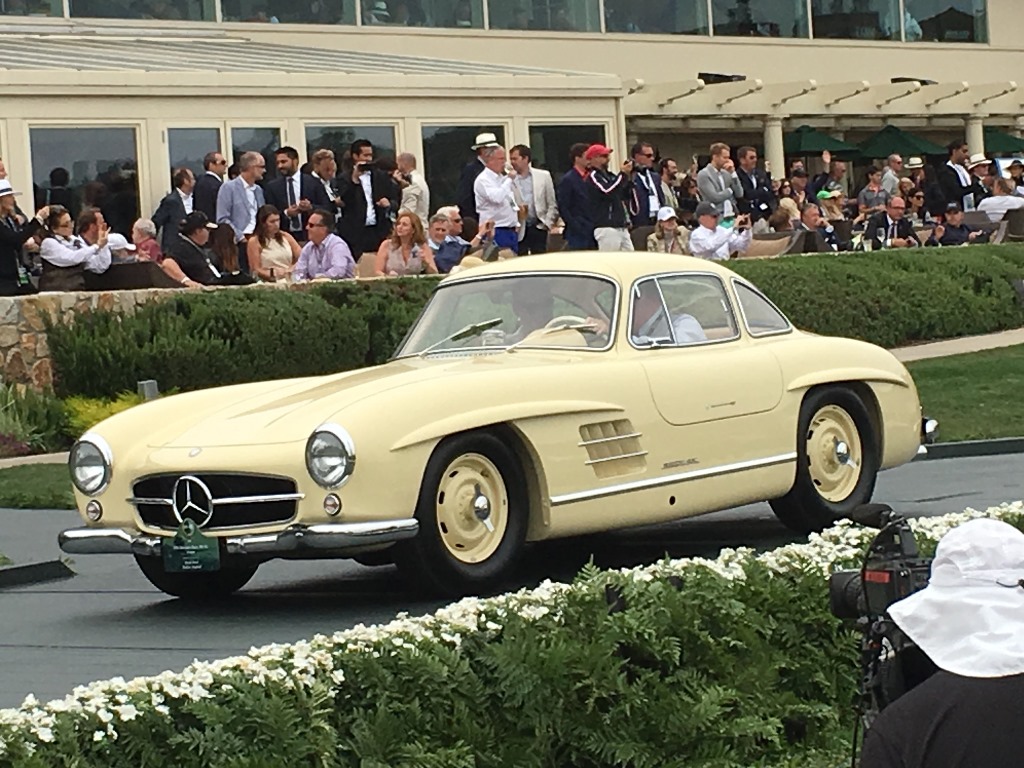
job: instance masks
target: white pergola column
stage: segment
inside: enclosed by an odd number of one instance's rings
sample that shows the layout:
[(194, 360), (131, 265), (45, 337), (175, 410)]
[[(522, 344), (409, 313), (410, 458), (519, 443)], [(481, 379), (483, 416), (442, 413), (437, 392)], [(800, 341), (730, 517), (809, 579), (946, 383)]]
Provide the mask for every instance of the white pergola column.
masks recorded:
[(779, 117), (766, 117), (764, 124), (764, 135), (765, 161), (769, 164), (772, 174), (775, 178), (784, 178), (786, 173), (783, 128), (783, 120)]
[(971, 154), (985, 154), (984, 131), (984, 118), (977, 116), (970, 116), (965, 120), (966, 128), (966, 138)]
[(1017, 117), (1015, 123), (1015, 131), (1018, 138), (1024, 138), (1024, 117)]

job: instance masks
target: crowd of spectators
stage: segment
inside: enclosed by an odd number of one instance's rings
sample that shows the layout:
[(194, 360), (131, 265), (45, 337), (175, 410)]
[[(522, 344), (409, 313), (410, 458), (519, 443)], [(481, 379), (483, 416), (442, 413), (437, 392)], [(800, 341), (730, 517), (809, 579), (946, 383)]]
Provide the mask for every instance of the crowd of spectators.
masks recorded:
[(205, 156), (200, 177), (187, 168), (173, 169), (171, 190), (149, 218), (140, 218), (130, 227), (131, 241), (111, 231), (99, 208), (85, 207), (76, 218), (54, 197), (30, 216), (18, 209), (17, 196), (0, 161), (0, 296), (32, 291), (37, 273), (39, 290), (83, 290), (86, 272), (101, 273), (118, 264), (150, 260), (181, 286), (351, 278), (360, 275), (390, 276), (450, 272), (469, 255), (489, 260), (503, 255), (544, 253), (550, 246), (570, 250), (631, 251), (636, 249), (722, 260), (747, 250), (754, 237), (768, 233), (811, 232), (826, 251), (968, 244), (985, 240), (987, 232), (965, 223), (965, 212), (981, 211), (993, 222), (1024, 205), (1024, 163), (1017, 159), (1005, 166), (1007, 177), (984, 155), (970, 155), (965, 141), (950, 143), (947, 163), (931, 165), (918, 158), (893, 155), (850, 180), (848, 164), (824, 151), (813, 174), (802, 159), (791, 160), (786, 177), (773, 179), (760, 162), (755, 148), (712, 144), (705, 164), (682, 171), (674, 158), (661, 157), (652, 143), (639, 140), (622, 160), (613, 160), (614, 149), (599, 143), (572, 145), (569, 170), (556, 182), (549, 171), (534, 167), (531, 147), (517, 144), (506, 151), (493, 134), (483, 132), (469, 149), (477, 154), (462, 168), (455, 200), (433, 208), (428, 185), (411, 153), (400, 153), (394, 161), (379, 160), (370, 141), (356, 140), (340, 160), (331, 149), (316, 149), (304, 166), (296, 149), (282, 146), (274, 155), (277, 177), (264, 183), (267, 159), (260, 152), (243, 152), (229, 171), (226, 158), (215, 150)]

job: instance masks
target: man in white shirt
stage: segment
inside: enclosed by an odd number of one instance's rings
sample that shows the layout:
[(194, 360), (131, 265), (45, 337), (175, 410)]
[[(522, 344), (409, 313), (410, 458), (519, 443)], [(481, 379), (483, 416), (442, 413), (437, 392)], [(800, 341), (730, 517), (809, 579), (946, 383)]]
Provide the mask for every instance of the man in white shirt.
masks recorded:
[(517, 173), (513, 168), (506, 174), (506, 151), (501, 145), (482, 149), (481, 159), (484, 163), (484, 169), (475, 180), (473, 189), (479, 221), (494, 221), (494, 242), (501, 248), (509, 248), (518, 254), (519, 249), (518, 229), (519, 225), (518, 210), (513, 189)]
[(730, 229), (719, 225), (720, 214), (715, 204), (703, 200), (696, 208), (696, 217), (700, 225), (691, 233), (689, 241), (690, 252), (696, 257), (721, 261), (728, 260), (733, 252), (745, 252), (753, 241), (749, 215), (740, 216), (735, 221), (734, 227)]
[(670, 323), (662, 297), (654, 280), (647, 280), (639, 285), (635, 290), (631, 328), (631, 341), (638, 346), (652, 346), (659, 342), (663, 344), (679, 344), (706, 341), (707, 337), (702, 327), (695, 317), (687, 313), (679, 312), (670, 314)]
[(985, 212), (991, 221), (996, 222), (1001, 221), (1008, 211), (1024, 208), (1024, 198), (1014, 194), (1014, 188), (1011, 179), (997, 178), (993, 185), (993, 196), (982, 200), (978, 205), (978, 210)]
[(895, 196), (899, 188), (900, 176), (900, 172), (903, 168), (903, 161), (901, 156), (897, 154), (892, 154), (888, 158), (886, 167), (881, 180), (881, 187), (891, 196)]
[(401, 189), (401, 209), (412, 211), (425, 223), (428, 221), (430, 208), (430, 190), (425, 178), (417, 169), (417, 159), (412, 153), (403, 152), (396, 157), (397, 175), (396, 179)]
[(264, 176), (266, 169), (265, 159), (259, 152), (249, 151), (242, 154), (238, 162), (239, 176), (223, 184), (218, 192), (217, 209), (217, 223), (227, 223), (234, 229), (239, 255), (239, 264), (242, 272), (248, 272), (247, 240), (254, 235), (257, 209), (265, 204), (264, 192), (257, 184)]
[(514, 182), (523, 205), (527, 208), (526, 218), (520, 229), (520, 254), (538, 254), (547, 252), (547, 241), (549, 232), (558, 220), (558, 212), (552, 176), (548, 171), (532, 167), (532, 151), (527, 145), (516, 145), (510, 150), (509, 158), (516, 175)]

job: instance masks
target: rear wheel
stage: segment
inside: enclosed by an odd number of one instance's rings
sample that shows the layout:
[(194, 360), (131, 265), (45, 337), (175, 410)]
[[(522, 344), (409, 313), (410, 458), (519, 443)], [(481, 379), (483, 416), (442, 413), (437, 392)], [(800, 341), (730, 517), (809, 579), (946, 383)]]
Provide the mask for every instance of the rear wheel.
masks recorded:
[(840, 518), (848, 516), (856, 507), (870, 501), (880, 463), (878, 444), (866, 406), (854, 392), (842, 387), (828, 387), (812, 391), (805, 399), (801, 408), (797, 438), (797, 471), (794, 486), (786, 496), (770, 502), (776, 515), (787, 527), (802, 533), (823, 530)]
[(159, 590), (175, 597), (194, 602), (213, 601), (225, 598), (245, 586), (257, 571), (258, 564), (235, 564), (218, 571), (183, 573), (168, 573), (164, 568), (162, 559), (157, 557), (136, 556), (136, 560), (144, 576)]
[(525, 481), (517, 457), (508, 446), (491, 433), (476, 432), (455, 436), (442, 442), (428, 461), (416, 509), (420, 532), (415, 538), (395, 545), (395, 559), (399, 566), (416, 584), (447, 595), (458, 595), (488, 590), (505, 578), (520, 557), (524, 545), (528, 519), (528, 504)]

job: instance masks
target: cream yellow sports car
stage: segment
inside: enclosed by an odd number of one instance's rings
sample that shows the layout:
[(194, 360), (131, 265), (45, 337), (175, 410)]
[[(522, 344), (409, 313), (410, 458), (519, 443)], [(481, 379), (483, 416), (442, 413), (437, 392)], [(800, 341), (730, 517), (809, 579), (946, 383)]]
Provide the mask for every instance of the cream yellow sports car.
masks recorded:
[(244, 586), (261, 563), (273, 558), (353, 558), (366, 563), (396, 562), (418, 584), (449, 595), (491, 588), (512, 569), (528, 542), (673, 520), (767, 499), (784, 524), (803, 533), (820, 529), (870, 499), (878, 471), (911, 461), (936, 425), (924, 422), (913, 378), (888, 351), (862, 342), (797, 331), (775, 305), (744, 278), (713, 262), (657, 254), (563, 253), (509, 260), (468, 269), (444, 279), (388, 364), (335, 375), (230, 386), (154, 400), (104, 421), (76, 442), (68, 461), (84, 526), (61, 533), (64, 552), (132, 554), (150, 582), (171, 595), (195, 599), (223, 596)]

